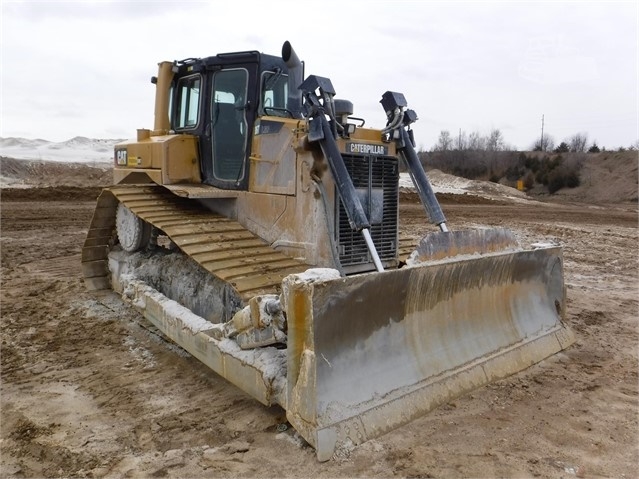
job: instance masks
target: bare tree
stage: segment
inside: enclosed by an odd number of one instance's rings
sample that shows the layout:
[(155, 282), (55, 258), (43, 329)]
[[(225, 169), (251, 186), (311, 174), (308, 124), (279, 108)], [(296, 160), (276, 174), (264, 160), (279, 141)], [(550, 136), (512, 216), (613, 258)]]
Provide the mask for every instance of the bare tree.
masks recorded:
[(455, 149), (458, 150), (462, 151), (467, 149), (468, 147), (468, 141), (467, 137), (466, 132), (462, 131), (460, 131), (459, 136), (455, 138), (454, 145)]
[(485, 150), (485, 139), (478, 133), (480, 132), (475, 131), (470, 134), (468, 138), (468, 149), (474, 151), (481, 151)]
[(486, 138), (486, 150), (491, 151), (500, 151), (504, 149), (504, 141), (502, 133), (499, 129), (493, 128), (490, 133)]
[(544, 134), (543, 138), (539, 138), (533, 143), (532, 148), (533, 151), (552, 151), (555, 145), (554, 138), (548, 134)]
[(452, 146), (453, 142), (451, 138), (450, 132), (447, 130), (442, 130), (440, 133), (437, 144), (435, 146), (435, 151), (440, 151), (445, 152), (450, 150)]
[(571, 152), (585, 152), (587, 148), (588, 137), (587, 133), (577, 133), (570, 138), (569, 143)]

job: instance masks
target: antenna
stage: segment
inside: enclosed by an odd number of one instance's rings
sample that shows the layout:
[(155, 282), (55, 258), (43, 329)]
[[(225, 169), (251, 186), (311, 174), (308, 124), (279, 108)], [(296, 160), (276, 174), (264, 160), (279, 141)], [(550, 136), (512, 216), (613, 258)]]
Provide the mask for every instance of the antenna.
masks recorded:
[(544, 138), (544, 114), (542, 114), (542, 118), (541, 123), (542, 121), (541, 130), (541, 140), (540, 145), (541, 151), (546, 151), (543, 138)]

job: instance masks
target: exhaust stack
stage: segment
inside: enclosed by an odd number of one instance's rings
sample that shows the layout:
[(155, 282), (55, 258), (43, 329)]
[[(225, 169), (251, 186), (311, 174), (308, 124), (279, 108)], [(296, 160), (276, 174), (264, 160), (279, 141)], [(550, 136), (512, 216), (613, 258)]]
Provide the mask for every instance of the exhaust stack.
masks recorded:
[(172, 79), (174, 74), (172, 69), (173, 65), (171, 62), (162, 62), (158, 64), (158, 77), (151, 80), (156, 84), (155, 111), (154, 114), (154, 128), (151, 134), (153, 136), (167, 135), (170, 129), (169, 108), (169, 95)]
[(291, 46), (290, 42), (286, 41), (283, 45), (282, 50), (282, 58), (289, 70), (288, 79), (288, 96), (287, 109), (293, 113), (294, 117), (298, 118), (302, 118), (302, 95), (299, 86), (303, 83), (304, 70), (304, 66)]

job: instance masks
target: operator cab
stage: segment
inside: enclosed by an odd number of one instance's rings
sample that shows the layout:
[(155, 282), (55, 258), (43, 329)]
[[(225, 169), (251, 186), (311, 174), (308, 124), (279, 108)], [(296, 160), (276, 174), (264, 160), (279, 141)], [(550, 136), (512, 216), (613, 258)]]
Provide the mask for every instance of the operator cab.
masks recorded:
[(288, 117), (297, 116), (302, 106), (291, 104), (289, 92), (289, 69), (282, 58), (253, 51), (217, 55), (201, 59), (188, 59), (175, 63), (174, 69), (175, 73), (170, 94), (170, 115), (171, 129), (175, 132), (198, 136), (202, 182), (223, 189), (247, 190), (251, 137), (256, 119), (261, 116), (279, 116)]

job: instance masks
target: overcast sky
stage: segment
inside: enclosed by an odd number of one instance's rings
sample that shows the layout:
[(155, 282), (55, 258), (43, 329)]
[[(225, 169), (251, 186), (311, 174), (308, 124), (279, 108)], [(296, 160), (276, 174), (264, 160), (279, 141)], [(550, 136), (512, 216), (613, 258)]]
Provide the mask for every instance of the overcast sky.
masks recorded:
[(460, 130), (488, 134), (493, 127), (501, 130), (507, 143), (521, 149), (528, 149), (540, 134), (543, 114), (546, 132), (558, 142), (580, 131), (605, 148), (628, 147), (639, 139), (638, 110), (638, 44), (639, 2), (452, 2), (349, 0), (332, 1), (234, 0), (189, 2), (125, 1), (2, 1), (1, 116), (0, 135), (61, 141), (77, 136), (100, 138), (133, 138), (137, 128), (153, 126), (154, 87), (149, 81), (159, 61), (208, 56), (223, 52), (254, 50), (280, 55), (282, 42), (289, 40), (306, 66), (306, 73), (330, 77), (339, 97), (353, 101), (356, 116), (365, 117), (369, 126), (382, 127), (386, 119), (378, 100), (387, 89), (402, 92), (420, 118), (414, 127), (417, 145), (430, 150), (442, 129), (457, 137)]

